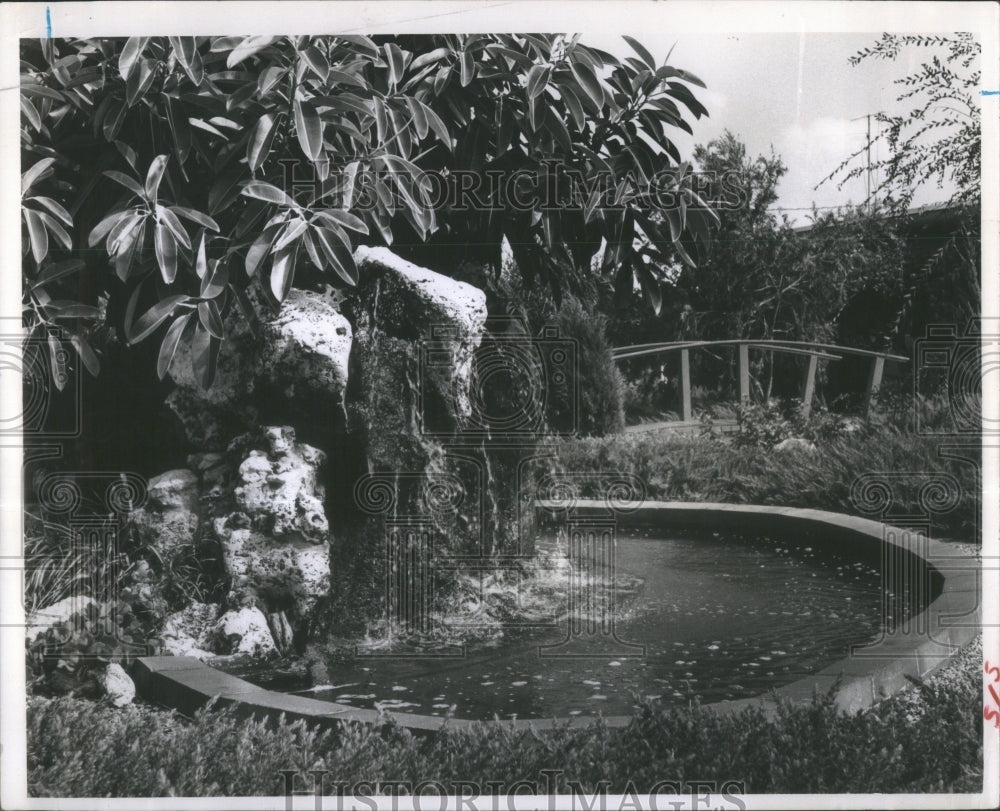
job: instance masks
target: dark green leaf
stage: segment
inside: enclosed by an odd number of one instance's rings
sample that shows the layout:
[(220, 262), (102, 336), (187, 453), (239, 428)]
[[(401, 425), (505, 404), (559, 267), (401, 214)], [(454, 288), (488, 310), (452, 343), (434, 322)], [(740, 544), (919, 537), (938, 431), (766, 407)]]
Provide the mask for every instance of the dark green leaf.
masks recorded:
[(657, 67), (656, 62), (651, 54), (641, 43), (629, 36), (623, 34), (623, 39), (631, 46), (644, 62), (651, 70), (655, 71)]
[(348, 229), (368, 235), (369, 229), (361, 219), (347, 211), (339, 209), (324, 209), (314, 213), (315, 218), (325, 219)]
[(200, 302), (197, 309), (199, 321), (211, 334), (217, 338), (224, 338), (224, 327), (215, 301), (210, 300)]
[(34, 164), (22, 174), (21, 183), (21, 190), (22, 196), (37, 182), (51, 175), (53, 170), (53, 166), (55, 162), (54, 158), (49, 157), (41, 159)]
[(161, 343), (157, 361), (157, 374), (161, 380), (166, 376), (181, 340), (185, 328), (191, 320), (192, 313), (188, 313), (175, 320), (168, 329)]
[(279, 303), (286, 297), (294, 278), (296, 249), (293, 247), (274, 254), (270, 276), (270, 290)]
[(155, 228), (155, 251), (157, 262), (161, 272), (163, 280), (168, 284), (172, 283), (176, 277), (177, 269), (177, 246), (174, 236), (163, 222), (157, 222)]
[(250, 247), (247, 252), (245, 260), (245, 268), (248, 276), (253, 276), (257, 271), (270, 252), (272, 243), (274, 239), (281, 227), (279, 224), (265, 229), (257, 238)]
[(218, 358), (221, 345), (221, 340), (208, 332), (200, 322), (196, 322), (195, 329), (191, 344), (192, 364), (196, 379), (201, 387), (206, 390), (211, 387), (216, 375)]
[(34, 283), (34, 286), (41, 286), (81, 270), (85, 267), (85, 263), (80, 259), (71, 259), (60, 262), (52, 263), (45, 266)]
[(127, 81), (137, 60), (149, 41), (150, 37), (130, 37), (126, 42), (119, 58), (119, 72), (122, 79)]
[(307, 222), (303, 219), (299, 218), (295, 218), (285, 226), (274, 245), (274, 251), (279, 252), (289, 246), (299, 238), (308, 226)]
[(126, 188), (138, 197), (144, 197), (144, 191), (141, 185), (136, 180), (121, 172), (114, 170), (105, 170), (103, 174)]
[(130, 326), (126, 320), (126, 334), (129, 344), (133, 345), (140, 342), (150, 335), (176, 310), (178, 306), (188, 301), (188, 297), (184, 295), (174, 295), (157, 302)]
[(272, 44), (278, 38), (271, 36), (251, 36), (243, 39), (238, 46), (231, 51), (227, 58), (227, 67), (231, 69), (250, 57)]
[(133, 106), (149, 89), (155, 77), (154, 61), (146, 59), (141, 59), (132, 70), (126, 83), (126, 101), (129, 107)]
[(296, 99), (293, 105), (296, 133), (300, 146), (305, 154), (310, 160), (314, 161), (322, 154), (323, 144), (323, 123), (311, 103), (307, 101)]
[(50, 212), (57, 217), (66, 225), (71, 227), (73, 223), (72, 217), (61, 204), (51, 198), (38, 196), (28, 199), (37, 203), (45, 208)]
[(534, 99), (543, 92), (549, 80), (551, 73), (551, 66), (545, 65), (534, 65), (529, 72), (527, 78), (527, 91), (529, 99)]
[(48, 233), (39, 214), (31, 209), (23, 209), (25, 221), (27, 225), (29, 237), (30, 247), (36, 263), (40, 265), (44, 259), (48, 252)]
[(202, 212), (185, 207), (175, 205), (168, 207), (170, 211), (179, 216), (201, 225), (206, 228), (213, 231), (218, 232), (220, 228), (216, 221)]
[(47, 340), (49, 351), (50, 365), (53, 383), (59, 391), (63, 390), (68, 379), (68, 375), (66, 369), (66, 363), (65, 352), (60, 341), (51, 331), (47, 336)]
[(145, 191), (146, 197), (150, 200), (155, 200), (169, 157), (169, 155), (163, 154), (156, 157), (151, 163), (145, 181)]
[(176, 241), (186, 249), (191, 249), (191, 244), (190, 239), (185, 229), (177, 217), (171, 209), (160, 206), (156, 206), (156, 213), (157, 219), (165, 224), (170, 230)]
[(268, 156), (276, 131), (277, 117), (266, 112), (258, 121), (253, 130), (247, 145), (247, 154), (248, 164), (252, 172), (256, 172), (261, 167)]
[(100, 362), (96, 354), (84, 336), (72, 333), (69, 337), (70, 342), (76, 351), (90, 374), (95, 377), (100, 374)]
[(204, 71), (201, 57), (197, 49), (197, 45), (194, 37), (170, 37), (169, 40), (178, 61), (189, 78), (196, 86), (200, 86), (204, 76)]
[(460, 55), (460, 84), (464, 87), (469, 85), (475, 77), (476, 71), (476, 66), (472, 55), (468, 50), (463, 50)]
[(263, 181), (251, 181), (242, 188), (241, 193), (246, 196), (272, 203), (279, 204), (289, 207), (297, 207), (295, 201), (287, 194), (277, 187)]
[(195, 260), (195, 271), (198, 278), (203, 280), (202, 287), (203, 289), (201, 294), (204, 298), (204, 287), (207, 268), (205, 236), (203, 232), (196, 255)]

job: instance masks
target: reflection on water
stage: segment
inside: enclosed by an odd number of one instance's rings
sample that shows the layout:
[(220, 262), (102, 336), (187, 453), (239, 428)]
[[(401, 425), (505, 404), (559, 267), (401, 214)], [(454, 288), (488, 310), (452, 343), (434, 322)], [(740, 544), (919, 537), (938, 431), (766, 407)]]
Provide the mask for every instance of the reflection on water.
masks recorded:
[(616, 550), (617, 572), (627, 578), (642, 578), (637, 595), (618, 607), (615, 627), (619, 640), (646, 648), (644, 656), (601, 635), (577, 638), (567, 652), (557, 644), (567, 636), (567, 626), (511, 631), (500, 646), (467, 650), (464, 658), (401, 658), (385, 655), (329, 663), (331, 688), (308, 692), (311, 696), (361, 707), (376, 707), (458, 718), (527, 717), (631, 713), (637, 696), (685, 704), (696, 697), (703, 703), (757, 695), (816, 671), (848, 655), (850, 647), (877, 638), (882, 626), (882, 594), (878, 569), (824, 552), (821, 557), (806, 540), (725, 537), (714, 533), (707, 536), (619, 537)]

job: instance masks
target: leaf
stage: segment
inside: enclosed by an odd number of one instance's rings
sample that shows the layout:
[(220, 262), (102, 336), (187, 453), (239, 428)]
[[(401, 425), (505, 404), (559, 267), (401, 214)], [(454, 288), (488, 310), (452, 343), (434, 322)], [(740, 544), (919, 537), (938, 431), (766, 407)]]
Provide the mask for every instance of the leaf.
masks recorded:
[(286, 193), (277, 187), (263, 181), (251, 181), (242, 188), (241, 193), (246, 196), (272, 203), (279, 204), (294, 208), (298, 207), (294, 200)]
[(143, 96), (150, 87), (155, 77), (152, 60), (142, 59), (131, 72), (126, 84), (126, 101), (129, 107), (133, 106), (139, 98)]
[(252, 172), (256, 172), (263, 164), (270, 152), (276, 131), (277, 117), (269, 113), (265, 113), (260, 118), (255, 126), (247, 145), (247, 154), (248, 164)]
[(37, 196), (28, 199), (36, 202), (45, 208), (50, 212), (57, 217), (66, 225), (72, 227), (73, 223), (72, 217), (60, 203), (48, 197)]
[(255, 310), (245, 292), (241, 287), (234, 285), (230, 285), (230, 289), (234, 295), (240, 310), (246, 318), (254, 336), (258, 336), (261, 331), (261, 327), (259, 319)]
[(207, 270), (207, 263), (205, 247), (205, 236), (203, 232), (195, 258), (195, 271), (198, 278), (204, 280)]
[(191, 343), (192, 365), (195, 376), (200, 386), (205, 390), (211, 387), (216, 375), (217, 365), (221, 343), (220, 339), (212, 335), (199, 321), (195, 325), (195, 332)]
[(283, 251), (275, 253), (270, 274), (270, 287), (273, 294), (279, 303), (283, 301), (289, 291), (294, 275), (295, 268), (294, 257), (296, 253), (295, 248), (288, 248)]
[(184, 165), (192, 145), (192, 135), (190, 125), (187, 117), (180, 108), (180, 102), (165, 95), (165, 100), (168, 124), (172, 132), (174, 148), (180, 165)]
[(110, 99), (108, 109), (103, 120), (102, 131), (106, 141), (110, 143), (115, 140), (120, 130), (126, 116), (127, 108), (123, 101), (116, 99)]
[(73, 245), (71, 236), (56, 219), (46, 212), (38, 211), (37, 214), (41, 219), (50, 235), (54, 237), (68, 250), (72, 250)]
[(405, 68), (405, 64), (402, 51), (397, 44), (389, 42), (383, 46), (383, 52), (389, 67), (389, 80), (391, 85), (396, 86), (402, 78)]
[(281, 226), (276, 225), (265, 229), (252, 244), (247, 252), (245, 260), (245, 268), (248, 276), (253, 276), (257, 271), (270, 252), (272, 243)]
[(22, 174), (21, 183), (21, 190), (22, 196), (38, 181), (52, 174), (55, 158), (50, 157), (41, 159), (34, 164)]
[(154, 245), (157, 262), (164, 280), (168, 284), (172, 283), (176, 277), (177, 269), (177, 246), (174, 236), (163, 222), (157, 222), (154, 233), (155, 239)]
[(476, 66), (472, 55), (468, 50), (463, 50), (460, 55), (460, 84), (464, 87), (469, 85), (475, 77), (476, 71)]
[(170, 156), (166, 154), (156, 156), (151, 163), (145, 181), (145, 191), (147, 199), (152, 200), (156, 199), (159, 186), (161, 182), (169, 157)]
[(115, 212), (109, 215), (99, 222), (91, 231), (88, 238), (88, 246), (92, 248), (96, 246), (112, 229), (126, 218), (135, 215), (134, 209), (126, 209), (121, 211)]
[(24, 116), (31, 125), (36, 131), (40, 131), (42, 127), (42, 122), (41, 117), (37, 109), (31, 101), (22, 95), (20, 98), (20, 107)]
[(176, 241), (186, 249), (191, 249), (191, 244), (190, 239), (185, 229), (175, 214), (168, 208), (161, 206), (156, 206), (156, 213), (157, 219), (165, 224), (170, 230)]
[(418, 101), (427, 118), (428, 125), (442, 143), (451, 150), (452, 142), (451, 137), (447, 127), (437, 113), (427, 105)]
[(570, 62), (570, 68), (574, 76), (577, 80), (579, 84), (596, 107), (598, 111), (604, 106), (604, 93), (601, 86), (593, 72), (587, 65), (576, 62)]
[(217, 338), (224, 338), (224, 327), (215, 301), (203, 301), (198, 304), (197, 310), (199, 321), (211, 334)]
[(323, 145), (323, 124), (314, 107), (307, 101), (296, 99), (293, 107), (296, 133), (300, 146), (305, 154), (311, 161), (315, 161), (322, 153)]
[(350, 230), (356, 231), (367, 235), (369, 232), (367, 225), (359, 218), (350, 212), (339, 209), (324, 209), (314, 213), (314, 218), (326, 219), (334, 223)]
[(221, 131), (214, 126), (202, 119), (197, 117), (190, 117), (188, 121), (190, 125), (216, 136), (228, 140), (227, 136)]
[(60, 262), (47, 264), (38, 276), (33, 285), (35, 287), (39, 287), (63, 277), (69, 275), (85, 268), (85, 263), (80, 259), (71, 259)]
[(48, 233), (44, 226), (42, 219), (38, 213), (30, 209), (23, 209), (24, 217), (27, 225), (29, 237), (30, 247), (36, 263), (40, 265), (44, 259), (48, 252)]
[(203, 63), (197, 48), (195, 37), (169, 37), (172, 48), (182, 68), (195, 86), (200, 86), (204, 77)]
[(328, 73), (327, 83), (332, 84), (345, 84), (361, 88), (365, 90), (369, 90), (369, 86), (365, 80), (357, 75), (349, 72), (333, 68)]
[(281, 234), (274, 245), (274, 252), (280, 252), (298, 239), (308, 226), (307, 222), (301, 218), (295, 218), (285, 226)]
[(656, 61), (648, 50), (640, 43), (631, 37), (623, 34), (623, 38), (632, 48), (653, 72), (657, 69)]
[(121, 172), (114, 170), (105, 170), (103, 174), (123, 186), (137, 196), (144, 197), (144, 190), (136, 180)]
[(342, 240), (331, 229), (321, 228), (314, 228), (313, 232), (330, 265), (340, 278), (351, 286), (356, 286), (358, 278), (358, 272), (351, 253), (343, 244)]
[(259, 52), (273, 43), (277, 38), (273, 36), (249, 36), (242, 40), (238, 46), (232, 50), (227, 58), (226, 65), (230, 70), (248, 58)]
[[(175, 310), (180, 304), (189, 302), (188, 296), (182, 295), (174, 295), (157, 302), (131, 325), (126, 318), (126, 336), (129, 345), (133, 345), (142, 341), (156, 330)], [(138, 287), (135, 294), (137, 300)]]
[(534, 99), (543, 92), (548, 82), (552, 71), (551, 66), (545, 65), (534, 65), (529, 72), (527, 78), (527, 91), (529, 99)]
[(219, 233), (220, 228), (216, 221), (202, 212), (185, 207), (175, 205), (168, 207), (170, 211), (179, 216), (201, 225), (206, 228)]
[(258, 88), (258, 92), (261, 97), (265, 96), (288, 72), (287, 68), (279, 66), (272, 66), (264, 69), (259, 76), (257, 82)]
[(238, 184), (245, 177), (241, 167), (234, 165), (218, 176), (209, 190), (208, 197), (209, 212), (214, 214), (227, 207), (237, 198), (242, 191)]
[(53, 382), (59, 391), (63, 390), (67, 381), (68, 377), (65, 366), (65, 352), (60, 341), (52, 332), (47, 333), (47, 340), (49, 351), (50, 365)]
[(69, 337), (70, 342), (76, 351), (84, 365), (92, 376), (97, 377), (100, 372), (100, 362), (96, 354), (84, 336), (72, 333)]
[(229, 271), (227, 261), (219, 261), (213, 263), (212, 268), (202, 280), (200, 292), (200, 298), (213, 299), (220, 295), (227, 286), (229, 278)]
[(185, 328), (191, 320), (192, 313), (188, 313), (176, 319), (169, 327), (161, 343), (157, 361), (157, 373), (160, 380), (164, 379), (169, 369), (181, 340)]
[(130, 209), (126, 213), (130, 215), (120, 220), (112, 227), (108, 233), (106, 247), (110, 255), (116, 255), (129, 245), (134, 238), (136, 229), (144, 221), (144, 216)]
[(149, 41), (150, 37), (131, 37), (126, 41), (119, 58), (119, 72), (122, 79), (127, 81), (132, 72), (132, 68)]

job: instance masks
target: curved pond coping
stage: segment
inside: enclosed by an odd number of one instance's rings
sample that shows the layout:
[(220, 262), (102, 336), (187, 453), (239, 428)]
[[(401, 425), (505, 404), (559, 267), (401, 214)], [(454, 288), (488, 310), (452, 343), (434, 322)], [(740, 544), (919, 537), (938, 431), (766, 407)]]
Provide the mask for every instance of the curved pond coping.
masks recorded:
[[(709, 711), (727, 713), (754, 706), (773, 713), (777, 699), (808, 702), (816, 691), (825, 692), (839, 682), (837, 705), (849, 712), (865, 709), (901, 690), (908, 682), (907, 677), (925, 678), (981, 632), (979, 560), (963, 551), (910, 530), (844, 514), (797, 508), (707, 503), (645, 502), (638, 506), (617, 505), (612, 511), (604, 501), (575, 500), (572, 504), (574, 518), (615, 517), (617, 527), (697, 527), (702, 529), (807, 534), (814, 547), (858, 550), (863, 556), (884, 560), (891, 556), (895, 565), (912, 566), (926, 573), (933, 600), (898, 633), (885, 635), (877, 645), (853, 650), (852, 655), (814, 674), (760, 696), (705, 705)], [(376, 724), (385, 722), (384, 713), (264, 689), (189, 657), (154, 656), (137, 659), (133, 672), (139, 695), (146, 699), (190, 714), (215, 697), (218, 706), (236, 705), (245, 714), (275, 718), (282, 713), (290, 720), (302, 719), (332, 727), (344, 722)], [(446, 724), (450, 729), (484, 722), (389, 711), (395, 722), (416, 734), (431, 734)], [(517, 728), (547, 729), (557, 725), (583, 726), (593, 722), (595, 716), (575, 716), (565, 719), (525, 719), (493, 721)], [(608, 727), (628, 725), (631, 716), (605, 716)], [(560, 512), (567, 505), (540, 501), (537, 506), (544, 512)]]

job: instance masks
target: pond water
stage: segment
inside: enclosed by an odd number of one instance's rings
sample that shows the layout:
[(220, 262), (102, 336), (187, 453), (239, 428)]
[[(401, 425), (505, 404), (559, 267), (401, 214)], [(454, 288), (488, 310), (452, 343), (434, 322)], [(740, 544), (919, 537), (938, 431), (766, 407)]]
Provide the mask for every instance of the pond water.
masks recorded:
[(703, 703), (753, 696), (811, 674), (848, 655), (852, 646), (876, 640), (883, 626), (882, 586), (877, 566), (813, 548), (808, 538), (788, 539), (676, 533), (665, 536), (645, 537), (640, 533), (616, 539), (616, 572), (642, 585), (616, 611), (614, 626), (618, 641), (603, 633), (589, 634), (585, 623), (571, 636), (566, 617), (552, 627), (511, 631), (498, 646), (467, 647), (464, 656), (407, 658), (385, 654), (329, 663), (330, 686), (301, 694), (355, 706), (464, 718), (519, 718), (632, 713), (637, 696), (684, 705), (696, 697)]

